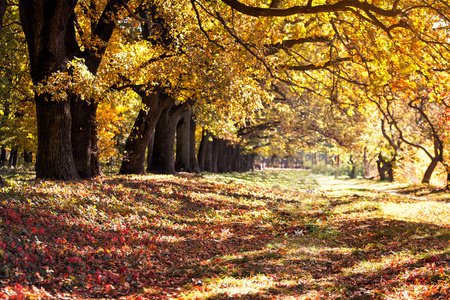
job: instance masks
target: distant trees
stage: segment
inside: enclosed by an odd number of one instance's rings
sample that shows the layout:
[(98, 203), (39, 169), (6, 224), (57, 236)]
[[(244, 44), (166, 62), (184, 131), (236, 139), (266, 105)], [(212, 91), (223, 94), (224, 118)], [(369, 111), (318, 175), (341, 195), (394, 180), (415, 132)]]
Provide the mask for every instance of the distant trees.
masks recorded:
[[(38, 178), (70, 180), (101, 175), (100, 154), (112, 155), (111, 147), (121, 154), (120, 174), (171, 173), (178, 171), (203, 171), (224, 172), (253, 169), (256, 157), (298, 157), (302, 150), (334, 147), (346, 150), (354, 170), (356, 159), (363, 156), (378, 157), (380, 178), (393, 179), (409, 147), (420, 149), (429, 160), (421, 182), (428, 183), (436, 167), (441, 164), (449, 174), (447, 147), (449, 127), (444, 125), (448, 107), (448, 22), (450, 14), (443, 2), (397, 1), (389, 5), (345, 0), (291, 6), (289, 2), (273, 1), (259, 5), (233, 0), (215, 2), (199, 0), (185, 1), (117, 1), (19, 0), (21, 27), (17, 26), (18, 8), (0, 0), (0, 24), (2, 61), (1, 76), (0, 137), (1, 146), (36, 153), (36, 174)], [(19, 47), (26, 40), (27, 49)]]

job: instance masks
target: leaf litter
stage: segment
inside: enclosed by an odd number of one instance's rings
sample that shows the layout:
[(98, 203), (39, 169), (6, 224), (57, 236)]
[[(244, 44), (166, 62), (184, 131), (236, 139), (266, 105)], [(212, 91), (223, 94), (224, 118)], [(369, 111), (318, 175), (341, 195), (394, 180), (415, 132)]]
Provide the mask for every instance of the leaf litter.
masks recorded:
[[(332, 191), (322, 190), (301, 178), (308, 176), (298, 170), (282, 175), (289, 184), (259, 181), (263, 174), (231, 175), (207, 175), (194, 177), (164, 176), (106, 177), (90, 181), (70, 182), (11, 181), (0, 193), (0, 299), (315, 299), (445, 299), (450, 292), (449, 204), (438, 200), (420, 201), (369, 189)], [(298, 176), (298, 186), (291, 185)], [(280, 178), (269, 174), (268, 178)]]

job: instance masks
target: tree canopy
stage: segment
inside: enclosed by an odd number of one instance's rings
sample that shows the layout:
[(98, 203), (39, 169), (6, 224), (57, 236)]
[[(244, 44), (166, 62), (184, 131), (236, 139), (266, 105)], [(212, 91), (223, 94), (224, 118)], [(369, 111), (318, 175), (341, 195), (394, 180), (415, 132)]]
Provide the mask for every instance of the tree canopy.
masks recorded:
[[(331, 147), (362, 153), (364, 148), (381, 153), (396, 153), (388, 157), (394, 160), (411, 157), (412, 149), (418, 149), (425, 154), (423, 182), (429, 182), (436, 165), (442, 165), (447, 172), (448, 110), (449, 9), (445, 1), (368, 1), (204, 1), (200, 0), (182, 1), (97, 1), (58, 1), (54, 10), (46, 10), (45, 2), (38, 4), (24, 1), (0, 2), (1, 32), (4, 67), (0, 76), (5, 78), (2, 88), (2, 147), (19, 148), (37, 152), (36, 171), (39, 178), (65, 179), (88, 178), (101, 174), (100, 163), (110, 163), (115, 156), (122, 155), (122, 169), (126, 173), (143, 173), (147, 149), (153, 138), (161, 114), (170, 109), (172, 128), (181, 120), (181, 110), (191, 110), (194, 123), (218, 139), (226, 140), (229, 145), (240, 145), (243, 153), (257, 153), (264, 156), (296, 156), (304, 150)], [(366, 136), (378, 136), (375, 141)], [(29, 125), (36, 120), (37, 127)]]

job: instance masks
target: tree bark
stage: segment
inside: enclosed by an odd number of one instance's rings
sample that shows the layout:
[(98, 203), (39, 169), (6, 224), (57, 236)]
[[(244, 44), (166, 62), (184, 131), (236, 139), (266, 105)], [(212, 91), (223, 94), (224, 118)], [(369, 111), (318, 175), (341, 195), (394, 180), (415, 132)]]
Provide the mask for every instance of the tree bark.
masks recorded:
[(192, 111), (190, 110), (184, 113), (176, 126), (176, 151), (175, 170), (178, 172), (191, 172), (190, 165), (190, 130)]
[(127, 139), (124, 152), (122, 163), (119, 173), (122, 174), (141, 174), (145, 173), (145, 152), (155, 130), (156, 125), (161, 114), (165, 107), (174, 101), (166, 95), (161, 88), (157, 88), (149, 95), (143, 90), (139, 90), (137, 91), (141, 97), (144, 108), (140, 110), (130, 133)]
[(18, 151), (17, 147), (13, 147), (10, 152), (9, 163), (9, 168), (15, 167), (17, 166), (18, 156)]
[(200, 144), (198, 153), (198, 157), (199, 167), (201, 172), (206, 171), (206, 158), (208, 149), (209, 139), (211, 135), (208, 131), (203, 129), (202, 134), (202, 138)]
[(349, 176), (351, 179), (356, 179), (356, 161), (355, 161), (353, 156), (351, 154), (349, 161), (350, 165), (350, 169)]
[(384, 159), (381, 153), (381, 151), (378, 156), (377, 166), (380, 178), (380, 180), (386, 180), (390, 182), (394, 182), (393, 168), (393, 164), (395, 160), (395, 156), (391, 159), (390, 160)]
[(2, 146), (0, 152), (0, 166), (3, 167), (3, 166), (6, 161), (6, 150), (4, 146)]
[(197, 153), (196, 148), (196, 123), (191, 113), (190, 124), (190, 140), (189, 144), (190, 148), (190, 168), (191, 172), (198, 173), (200, 173), (200, 169), (197, 156), (196, 153)]
[(150, 171), (151, 161), (153, 152), (154, 142), (154, 130), (151, 134), (151, 137), (147, 147), (147, 167), (146, 172), (149, 173)]
[(234, 145), (228, 144), (227, 145), (227, 149), (226, 147), (227, 155), (226, 154), (227, 159), (226, 162), (227, 172), (231, 172), (233, 171), (234, 155)]
[(2, 30), (3, 26), (3, 18), (6, 12), (7, 4), (7, 0), (0, 0), (0, 31)]
[(236, 144), (234, 147), (233, 164), (233, 171), (237, 171), (236, 172), (240, 171), (241, 167), (241, 159), (240, 144)]
[(219, 139), (218, 142), (218, 154), (217, 169), (218, 173), (224, 173), (228, 172), (227, 167), (227, 141), (222, 139)]
[(217, 138), (213, 138), (212, 147), (212, 161), (211, 168), (212, 168), (211, 172), (216, 173), (218, 172), (218, 164), (220, 145), (220, 140)]
[(205, 162), (205, 171), (208, 172), (213, 172), (213, 141), (209, 139), (213, 137), (211, 136), (213, 135), (209, 134), (206, 145)]
[(434, 157), (431, 161), (426, 170), (423, 176), (422, 181), (423, 184), (429, 184), (431, 179), (431, 177), (439, 161), (439, 157)]
[(174, 161), (174, 149), (176, 129), (176, 125), (189, 107), (188, 103), (184, 103), (180, 105), (176, 105), (174, 99), (171, 98), (171, 104), (162, 112), (155, 128), (154, 144), (150, 172), (157, 174), (175, 174)]
[(88, 101), (82, 100), (78, 97), (74, 97), (70, 103), (70, 105), (72, 116), (72, 140), (72, 148), (74, 161), (76, 170), (81, 178), (88, 179), (92, 177), (91, 166), (92, 139), (91, 138), (92, 125), (95, 120), (92, 120), (92, 105)]
[(363, 159), (365, 174), (365, 178), (369, 178), (370, 176), (370, 163), (367, 156), (367, 147), (365, 147), (364, 150)]
[[(73, 24), (76, 1), (62, 0), (55, 3), (49, 0), (36, 1), (30, 0), (20, 0), (19, 6), (21, 22), (27, 42), (33, 83), (36, 85), (44, 80), (48, 76), (57, 71), (67, 71), (67, 64), (73, 57), (73, 45), (69, 42), (72, 32), (68, 28)], [(36, 178), (67, 180), (79, 178), (73, 161), (71, 137), (71, 122), (70, 101), (51, 101), (51, 95), (35, 93), (38, 140), (38, 152), (36, 160)]]

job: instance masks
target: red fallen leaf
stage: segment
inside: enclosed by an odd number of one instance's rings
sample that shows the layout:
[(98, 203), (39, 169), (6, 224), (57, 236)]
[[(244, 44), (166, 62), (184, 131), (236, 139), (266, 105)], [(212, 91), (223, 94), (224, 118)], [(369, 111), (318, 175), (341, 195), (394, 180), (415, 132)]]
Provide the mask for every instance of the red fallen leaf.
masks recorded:
[(31, 227), (30, 230), (31, 230), (33, 234), (37, 234), (38, 232), (38, 231), (35, 227)]
[(102, 282), (102, 277), (99, 273), (98, 275), (95, 275), (95, 279), (96, 283), (101, 284)]
[(23, 288), (20, 284), (16, 283), (14, 287), (15, 291), (19, 293), (23, 290)]
[(123, 274), (126, 270), (126, 268), (124, 267), (120, 267), (122, 268), (119, 268), (118, 272), (119, 274)]
[(133, 273), (132, 277), (134, 281), (135, 279), (135, 281), (139, 280), (139, 273)]

